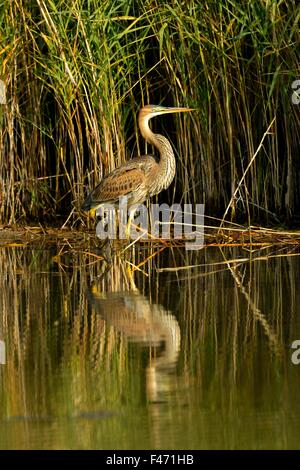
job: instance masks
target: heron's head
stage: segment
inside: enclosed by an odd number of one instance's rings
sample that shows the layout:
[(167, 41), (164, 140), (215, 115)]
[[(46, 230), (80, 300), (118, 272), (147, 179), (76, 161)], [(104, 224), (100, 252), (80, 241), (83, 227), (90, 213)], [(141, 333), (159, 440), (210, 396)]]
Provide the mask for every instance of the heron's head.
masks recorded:
[(173, 113), (186, 112), (187, 112), (195, 110), (193, 108), (181, 107), (168, 107), (157, 105), (147, 105), (140, 109), (139, 116), (139, 118), (143, 120), (148, 120), (153, 117), (165, 114)]

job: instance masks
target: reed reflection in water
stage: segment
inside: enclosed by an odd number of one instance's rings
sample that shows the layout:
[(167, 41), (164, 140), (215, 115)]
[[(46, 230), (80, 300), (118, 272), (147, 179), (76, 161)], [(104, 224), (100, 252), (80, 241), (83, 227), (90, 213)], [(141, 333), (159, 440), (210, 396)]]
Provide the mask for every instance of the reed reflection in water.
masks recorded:
[[(233, 249), (223, 251), (211, 248), (192, 253), (169, 249), (143, 263), (148, 255), (137, 245), (121, 256), (114, 256), (109, 267), (104, 261), (95, 262), (93, 257), (70, 250), (58, 259), (56, 246), (50, 249), (1, 248), (0, 255), (0, 336), (6, 347), (6, 363), (0, 366), (0, 402), (1, 406), (0, 447), (4, 448), (187, 448), (299, 448), (300, 416), (298, 393), (300, 382), (300, 368), (291, 363), (291, 342), (300, 338), (299, 262), (297, 257), (275, 257), (260, 261), (255, 259), (260, 253), (250, 254)], [(133, 264), (140, 267), (133, 272), (128, 270)], [(172, 270), (177, 267), (194, 266), (188, 269)]]

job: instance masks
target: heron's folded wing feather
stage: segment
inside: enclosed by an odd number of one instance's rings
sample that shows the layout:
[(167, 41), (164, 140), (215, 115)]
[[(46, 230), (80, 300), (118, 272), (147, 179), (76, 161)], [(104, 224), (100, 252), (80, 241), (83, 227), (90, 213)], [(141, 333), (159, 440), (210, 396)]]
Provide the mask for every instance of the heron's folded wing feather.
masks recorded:
[(116, 170), (110, 174), (93, 190), (91, 194), (91, 198), (94, 203), (115, 202), (121, 197), (130, 195), (133, 191), (138, 191), (143, 184), (145, 179), (145, 173), (139, 168), (122, 168)]

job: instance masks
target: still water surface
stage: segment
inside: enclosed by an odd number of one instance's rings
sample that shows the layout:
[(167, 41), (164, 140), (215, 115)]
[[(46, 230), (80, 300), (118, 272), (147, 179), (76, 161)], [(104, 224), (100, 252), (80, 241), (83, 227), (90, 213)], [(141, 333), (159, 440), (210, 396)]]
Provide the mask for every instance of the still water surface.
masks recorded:
[[(93, 255), (67, 248), (58, 252), (57, 247), (2, 247), (0, 253), (0, 338), (5, 346), (0, 367), (0, 449), (300, 449), (300, 367), (291, 362), (291, 343), (300, 337), (300, 261), (296, 251), (288, 247), (254, 250), (207, 248), (194, 253), (168, 248), (158, 254), (161, 247), (149, 249), (137, 246), (119, 256), (112, 256), (109, 264)], [(139, 267), (133, 273), (132, 264)]]

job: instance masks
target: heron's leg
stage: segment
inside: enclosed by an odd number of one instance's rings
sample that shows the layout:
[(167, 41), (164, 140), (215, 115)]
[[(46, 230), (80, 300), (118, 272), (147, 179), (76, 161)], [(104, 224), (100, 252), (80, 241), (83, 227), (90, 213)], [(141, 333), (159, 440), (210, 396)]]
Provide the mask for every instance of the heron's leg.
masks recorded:
[(134, 291), (138, 291), (138, 289), (135, 284), (134, 279), (134, 274), (131, 266), (128, 265), (126, 269), (127, 279), (129, 282), (130, 290)]
[(135, 211), (136, 213), (136, 208), (132, 208), (134, 209), (129, 209), (129, 213), (128, 222), (127, 221), (125, 232), (127, 240), (128, 239), (130, 239), (130, 232), (132, 220), (134, 219)]

